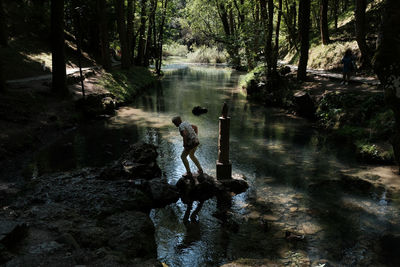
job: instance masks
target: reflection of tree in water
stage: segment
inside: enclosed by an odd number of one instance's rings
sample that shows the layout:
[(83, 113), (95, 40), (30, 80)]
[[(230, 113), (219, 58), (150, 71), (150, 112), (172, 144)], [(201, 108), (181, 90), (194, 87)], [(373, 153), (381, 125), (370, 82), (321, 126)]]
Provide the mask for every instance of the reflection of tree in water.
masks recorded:
[(157, 112), (165, 112), (165, 101), (164, 97), (163, 86), (161, 84), (157, 84), (156, 91), (156, 100)]

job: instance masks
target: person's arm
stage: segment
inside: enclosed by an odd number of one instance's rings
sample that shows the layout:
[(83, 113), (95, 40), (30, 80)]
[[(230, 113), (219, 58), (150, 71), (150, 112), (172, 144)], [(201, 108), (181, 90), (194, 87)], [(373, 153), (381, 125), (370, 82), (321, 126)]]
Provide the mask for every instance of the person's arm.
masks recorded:
[(194, 130), (196, 134), (197, 136), (198, 134), (198, 127), (196, 125), (192, 125), (192, 127)]

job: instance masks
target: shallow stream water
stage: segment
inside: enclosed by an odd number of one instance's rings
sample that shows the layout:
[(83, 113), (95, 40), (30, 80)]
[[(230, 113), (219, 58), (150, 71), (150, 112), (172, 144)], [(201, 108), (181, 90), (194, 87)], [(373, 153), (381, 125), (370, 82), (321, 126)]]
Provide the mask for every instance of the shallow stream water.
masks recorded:
[[(46, 172), (68, 170), (88, 166), (101, 166), (119, 157), (130, 142), (143, 141), (155, 144), (159, 147), (159, 164), (170, 184), (175, 184), (185, 170), (179, 156), (182, 150), (182, 139), (171, 121), (172, 116), (180, 115), (186, 120), (198, 126), (201, 145), (196, 153), (205, 171), (214, 176), (217, 155), (218, 118), (224, 101), (228, 104), (231, 118), (230, 154), (234, 175), (244, 175), (251, 185), (248, 191), (233, 198), (229, 222), (224, 224), (212, 215), (216, 210), (216, 200), (207, 200), (200, 213), (198, 222), (183, 224), (182, 219), (185, 207), (180, 201), (166, 208), (152, 211), (151, 217), (155, 225), (159, 260), (170, 266), (218, 266), (240, 258), (253, 259), (266, 259), (284, 265), (323, 264), (326, 260), (334, 264), (349, 266), (367, 266), (381, 261), (380, 249), (376, 244), (383, 233), (400, 233), (399, 212), (400, 204), (396, 196), (389, 196), (384, 187), (361, 188), (357, 185), (340, 183), (342, 174), (362, 169), (344, 144), (328, 144), (324, 135), (313, 129), (312, 124), (300, 118), (292, 116), (281, 110), (268, 108), (248, 102), (238, 86), (240, 74), (226, 67), (183, 64), (169, 64), (164, 69), (165, 75), (159, 84), (140, 97), (130, 106), (121, 108), (116, 116), (106, 121), (91, 122), (70, 133), (38, 154), (30, 167), (36, 176)], [(208, 113), (198, 116), (191, 114), (192, 108), (198, 105), (208, 108)], [(287, 231), (301, 236), (301, 240), (284, 238)]]

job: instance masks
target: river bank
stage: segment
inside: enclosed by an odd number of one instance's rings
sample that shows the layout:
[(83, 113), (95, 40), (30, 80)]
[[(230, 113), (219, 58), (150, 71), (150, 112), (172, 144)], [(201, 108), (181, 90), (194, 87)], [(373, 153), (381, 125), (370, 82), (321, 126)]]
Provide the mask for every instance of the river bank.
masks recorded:
[(158, 80), (148, 69), (135, 67), (129, 72), (116, 69), (108, 73), (101, 69), (89, 69), (84, 74), (85, 78), (84, 84), (87, 101), (81, 102), (82, 94), (80, 80), (77, 73), (67, 77), (70, 96), (65, 99), (61, 99), (52, 94), (50, 89), (51, 81), (47, 80), (32, 80), (28, 82), (16, 82), (9, 84), (6, 92), (0, 96), (0, 126), (2, 130), (0, 134), (0, 180), (11, 182), (19, 182), (26, 176), (20, 166), (26, 161), (30, 154), (69, 132), (85, 121), (103, 117), (107, 117), (115, 113), (115, 109), (129, 102)]
[(310, 74), (307, 81), (299, 83), (289, 67), (282, 67), (280, 74), (272, 90), (267, 88), (262, 68), (246, 75), (241, 84), (249, 98), (263, 103), (267, 106), (275, 106), (283, 108), (289, 112), (309, 119), (314, 122), (315, 126), (323, 132), (330, 141), (346, 143), (351, 147), (361, 163), (391, 165), (395, 165), (393, 151), (390, 140), (394, 122), (392, 111), (386, 107), (383, 93), (378, 84), (364, 83), (354, 80), (348, 85), (341, 84), (340, 79), (335, 76), (331, 77)]

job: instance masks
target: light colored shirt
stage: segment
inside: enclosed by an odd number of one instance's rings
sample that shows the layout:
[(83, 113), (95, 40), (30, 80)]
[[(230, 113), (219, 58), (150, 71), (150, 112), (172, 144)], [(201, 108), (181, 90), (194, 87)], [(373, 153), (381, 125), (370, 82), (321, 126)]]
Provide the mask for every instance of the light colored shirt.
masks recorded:
[(183, 121), (179, 126), (179, 131), (181, 132), (186, 131), (187, 144), (188, 146), (192, 146), (194, 144), (198, 144), (199, 142), (197, 135), (194, 130), (191, 124), (186, 121)]

